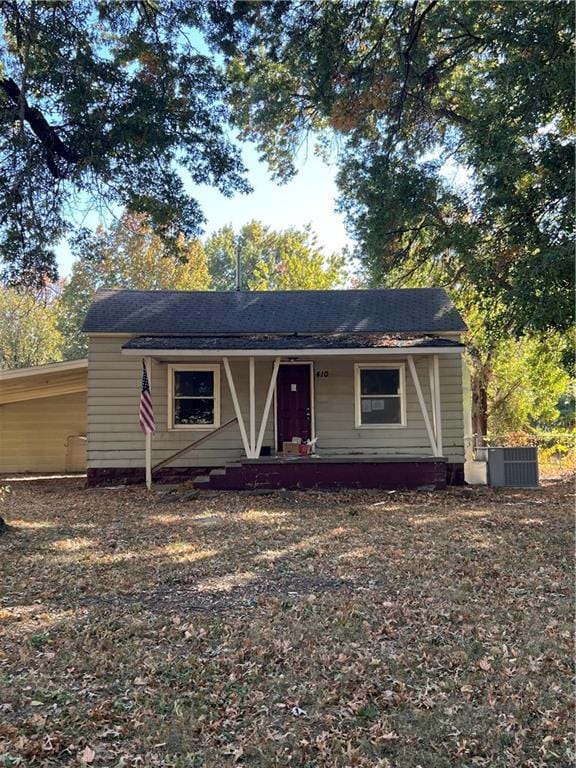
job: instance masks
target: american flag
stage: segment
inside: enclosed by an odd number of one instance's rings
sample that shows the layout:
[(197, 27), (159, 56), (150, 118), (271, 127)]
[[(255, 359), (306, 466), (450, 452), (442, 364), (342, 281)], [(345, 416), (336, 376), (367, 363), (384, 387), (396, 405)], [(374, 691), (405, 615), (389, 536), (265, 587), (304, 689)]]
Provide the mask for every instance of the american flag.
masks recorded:
[(139, 424), (142, 431), (146, 434), (152, 434), (155, 430), (155, 422), (150, 387), (145, 363), (143, 359), (142, 364), (143, 369), (142, 376), (142, 383), (139, 414)]

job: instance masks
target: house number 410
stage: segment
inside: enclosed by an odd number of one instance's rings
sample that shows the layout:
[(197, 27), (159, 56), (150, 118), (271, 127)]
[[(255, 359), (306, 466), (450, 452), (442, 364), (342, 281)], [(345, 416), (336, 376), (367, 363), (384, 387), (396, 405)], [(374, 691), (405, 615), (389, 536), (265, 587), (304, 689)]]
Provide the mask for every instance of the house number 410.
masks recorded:
[(326, 370), (320, 370), (322, 371), (317, 371), (316, 374), (317, 377), (324, 378), (328, 377), (328, 371)]

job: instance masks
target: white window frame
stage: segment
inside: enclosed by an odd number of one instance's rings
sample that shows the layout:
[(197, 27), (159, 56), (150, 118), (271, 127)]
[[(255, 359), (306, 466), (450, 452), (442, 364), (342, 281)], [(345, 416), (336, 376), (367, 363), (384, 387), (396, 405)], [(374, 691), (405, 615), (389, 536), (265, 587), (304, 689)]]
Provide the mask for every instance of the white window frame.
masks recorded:
[[(406, 410), (406, 386), (405, 363), (401, 362), (399, 363), (355, 363), (354, 368), (355, 419), (355, 429), (401, 429), (407, 427)], [(361, 421), (361, 371), (368, 369), (390, 369), (399, 370), (399, 386), (400, 408), (401, 419), (400, 423), (375, 424), (363, 424)], [(398, 395), (384, 396), (377, 397), (398, 397)]]
[[(219, 427), (221, 422), (221, 407), (220, 364), (193, 364), (189, 365), (168, 365), (168, 431), (187, 431), (191, 430), (202, 431), (210, 431)], [(212, 371), (214, 378), (213, 398), (214, 400), (214, 422), (211, 424), (204, 424), (178, 425), (174, 423), (174, 376), (175, 372), (203, 372), (206, 371)]]

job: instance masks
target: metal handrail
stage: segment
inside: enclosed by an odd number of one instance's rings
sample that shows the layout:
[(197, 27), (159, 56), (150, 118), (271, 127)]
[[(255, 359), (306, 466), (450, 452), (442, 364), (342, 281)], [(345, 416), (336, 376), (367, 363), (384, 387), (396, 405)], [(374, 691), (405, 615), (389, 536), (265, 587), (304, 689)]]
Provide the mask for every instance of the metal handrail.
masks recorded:
[(152, 467), (152, 472), (153, 472), (165, 466), (175, 459), (183, 455), (200, 444), (208, 440), (235, 422), (237, 422), (237, 418), (234, 417), (216, 429), (168, 457)]

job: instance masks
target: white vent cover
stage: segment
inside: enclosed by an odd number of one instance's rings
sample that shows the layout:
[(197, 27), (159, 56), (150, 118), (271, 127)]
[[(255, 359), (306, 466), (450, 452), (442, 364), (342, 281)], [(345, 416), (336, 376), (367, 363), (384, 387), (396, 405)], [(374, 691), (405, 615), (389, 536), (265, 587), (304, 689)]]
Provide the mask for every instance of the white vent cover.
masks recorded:
[(492, 447), (488, 449), (489, 484), (494, 487), (516, 487), (533, 488), (539, 485), (537, 447)]

